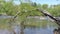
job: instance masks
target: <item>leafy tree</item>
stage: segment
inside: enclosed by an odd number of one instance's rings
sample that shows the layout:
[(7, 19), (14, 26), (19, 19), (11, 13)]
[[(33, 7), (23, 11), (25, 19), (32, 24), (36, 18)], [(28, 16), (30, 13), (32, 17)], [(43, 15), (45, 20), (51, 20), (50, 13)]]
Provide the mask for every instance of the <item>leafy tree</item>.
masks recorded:
[(47, 4), (43, 4), (42, 7), (43, 9), (47, 9), (48, 7), (48, 5)]

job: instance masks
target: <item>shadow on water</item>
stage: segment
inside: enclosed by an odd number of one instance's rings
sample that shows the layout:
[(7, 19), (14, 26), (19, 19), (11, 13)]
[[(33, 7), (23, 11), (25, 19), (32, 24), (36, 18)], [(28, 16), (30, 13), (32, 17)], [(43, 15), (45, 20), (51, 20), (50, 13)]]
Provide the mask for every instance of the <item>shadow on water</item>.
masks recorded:
[[(53, 30), (58, 27), (57, 26), (56, 24), (51, 22), (52, 21), (45, 20), (41, 20), (37, 19), (39, 20), (33, 19), (27, 19), (27, 21), (23, 24), (25, 25), (21, 24), (22, 25), (18, 24), (14, 24), (12, 27), (12, 28), (15, 32), (17, 34), (53, 34)], [(5, 21), (8, 19), (2, 20), (0, 18), (0, 34), (13, 34), (13, 32), (8, 30), (10, 29), (9, 28), (7, 24), (9, 23), (5, 23), (9, 21)], [(4, 22), (4, 23), (3, 24), (3, 22)]]

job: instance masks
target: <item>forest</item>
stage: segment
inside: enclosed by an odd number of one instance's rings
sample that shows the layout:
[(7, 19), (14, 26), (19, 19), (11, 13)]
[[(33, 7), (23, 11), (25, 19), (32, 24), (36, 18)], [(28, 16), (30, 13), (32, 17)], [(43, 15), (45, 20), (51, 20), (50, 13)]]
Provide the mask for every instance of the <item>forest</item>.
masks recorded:
[[(42, 6), (39, 2), (39, 4), (35, 2), (33, 2), (30, 0), (25, 0), (27, 1), (23, 0), (19, 0), (20, 4), (15, 4), (14, 1), (16, 0), (0, 0), (0, 15), (4, 14), (7, 15), (13, 16), (17, 14), (16, 13), (20, 11), (20, 12), (19, 16), (21, 14), (26, 15), (24, 14), (28, 15), (27, 13), (31, 13), (29, 15), (32, 16), (43, 16), (43, 14), (42, 14), (38, 11), (37, 11), (33, 9), (40, 8), (41, 8), (47, 11), (53, 15), (54, 16), (59, 17), (60, 15), (60, 4), (54, 5), (42, 4)], [(31, 12), (29, 12), (29, 11), (30, 11)]]

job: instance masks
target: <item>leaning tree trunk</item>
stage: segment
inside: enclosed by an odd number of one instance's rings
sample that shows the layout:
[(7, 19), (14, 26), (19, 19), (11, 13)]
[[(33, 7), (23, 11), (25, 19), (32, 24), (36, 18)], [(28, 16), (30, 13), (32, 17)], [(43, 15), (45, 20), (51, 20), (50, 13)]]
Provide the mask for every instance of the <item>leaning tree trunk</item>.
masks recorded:
[(52, 16), (51, 14), (47, 13), (47, 11), (42, 9), (41, 9), (37, 8), (39, 9), (35, 9), (39, 11), (46, 16), (47, 16), (55, 21), (55, 23), (59, 26), (58, 29), (54, 29), (54, 34), (60, 34), (60, 20), (57, 19)]

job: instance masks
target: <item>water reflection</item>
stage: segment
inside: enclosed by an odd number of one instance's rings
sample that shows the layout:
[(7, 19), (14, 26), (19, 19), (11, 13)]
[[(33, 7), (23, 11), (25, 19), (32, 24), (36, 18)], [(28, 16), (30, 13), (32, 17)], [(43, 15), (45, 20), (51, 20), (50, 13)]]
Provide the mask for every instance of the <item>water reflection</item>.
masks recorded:
[[(13, 30), (15, 30), (16, 34), (53, 34), (54, 27), (53, 29), (53, 27), (49, 27), (48, 29), (48, 27), (44, 29), (45, 28), (39, 28), (27, 27), (25, 29), (21, 30), (20, 31), (21, 27), (20, 29), (17, 27)], [(11, 34), (9, 33), (13, 34), (13, 32), (8, 32), (10, 31), (6, 29), (2, 30), (1, 28), (0, 33), (1, 34)]]
[(54, 27), (53, 29), (53, 27), (49, 29), (50, 28), (44, 28), (46, 29), (42, 28), (33, 28), (29, 27), (30, 28), (26, 28), (24, 31), (25, 34), (53, 34)]
[[(25, 22), (25, 25), (23, 25), (22, 24), (20, 25), (20, 24), (15, 24), (15, 25), (14, 24), (12, 29), (13, 29), (13, 31), (15, 31), (16, 34), (53, 34), (53, 31), (54, 29), (57, 28), (57, 25), (51, 22), (47, 22), (46, 20), (45, 21), (43, 20), (41, 21), (41, 20), (37, 20), (36, 22), (35, 19), (34, 20), (31, 19), (31, 20), (29, 20)], [(9, 29), (8, 28), (0, 29), (0, 34), (15, 34), (12, 31), (9, 31)], [(31, 26), (31, 25), (33, 25)], [(3, 21), (2, 21), (3, 22)], [(7, 24), (7, 23), (6, 24)], [(4, 25), (3, 25), (4, 26)], [(8, 26), (8, 25), (7, 26)], [(36, 26), (35, 26), (36, 25)], [(38, 25), (38, 26), (37, 25)]]

